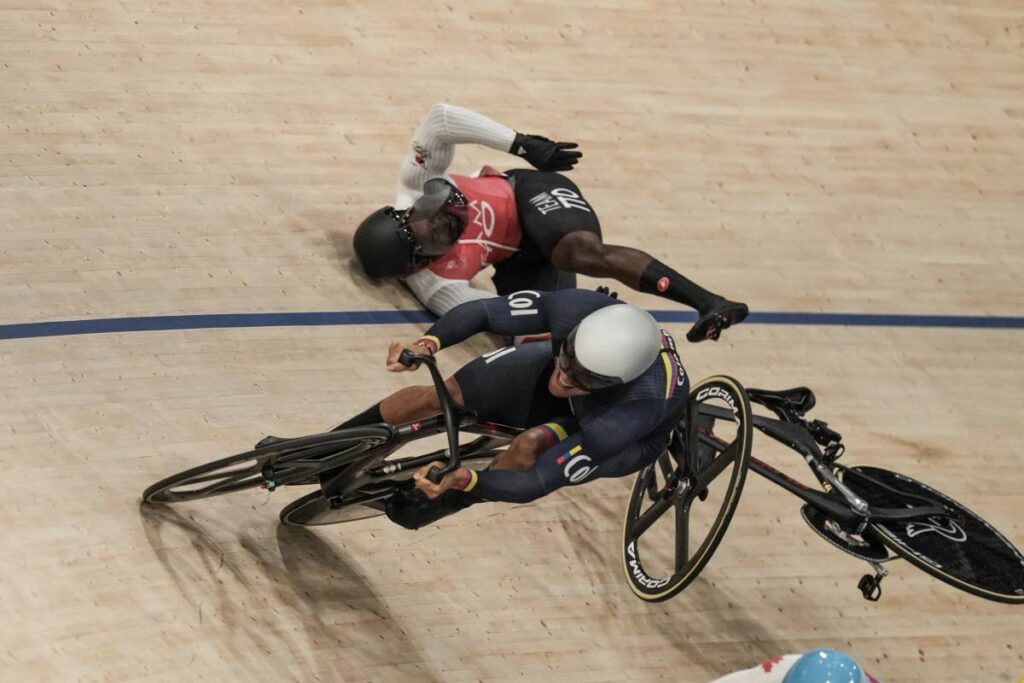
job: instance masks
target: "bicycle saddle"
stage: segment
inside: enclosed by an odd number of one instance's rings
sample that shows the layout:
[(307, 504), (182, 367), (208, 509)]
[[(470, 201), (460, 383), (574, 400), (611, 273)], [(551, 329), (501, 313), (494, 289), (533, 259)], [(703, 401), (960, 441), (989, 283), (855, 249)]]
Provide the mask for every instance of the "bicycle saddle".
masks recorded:
[(774, 411), (792, 412), (801, 417), (808, 412), (815, 406), (816, 400), (813, 392), (808, 387), (797, 387), (790, 389), (775, 391), (748, 388), (747, 392), (750, 399), (765, 406)]

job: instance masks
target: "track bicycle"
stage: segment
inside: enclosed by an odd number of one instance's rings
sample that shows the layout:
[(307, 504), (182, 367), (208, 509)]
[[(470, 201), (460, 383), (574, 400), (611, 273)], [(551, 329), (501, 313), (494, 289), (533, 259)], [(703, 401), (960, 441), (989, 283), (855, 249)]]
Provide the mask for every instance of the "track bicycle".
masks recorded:
[[(638, 597), (655, 603), (675, 596), (699, 576), (721, 542), (736, 509), (748, 470), (752, 470), (805, 501), (800, 512), (807, 523), (830, 544), (870, 564), (875, 573), (863, 576), (858, 586), (866, 599), (878, 600), (889, 561), (902, 558), (954, 587), (991, 600), (1024, 604), (1024, 557), (1010, 542), (968, 508), (905, 475), (870, 466), (845, 467), (836, 462), (845, 450), (840, 435), (823, 422), (804, 418), (815, 405), (814, 393), (803, 387), (783, 391), (745, 390), (735, 379), (718, 375), (697, 383), (690, 393), (687, 411), (665, 452), (637, 474), (627, 506), (622, 547), (623, 564), (630, 587)], [(292, 526), (317, 526), (358, 520), (383, 514), (387, 498), (421, 466), (439, 461), (448, 462), (428, 475), (435, 482), (458, 467), (485, 468), (522, 430), (481, 420), (452, 401), (433, 357), (405, 351), (400, 362), (426, 364), (443, 408), (440, 416), (397, 426), (380, 424), (285, 440), (179, 472), (148, 487), (142, 496), (146, 503), (175, 503), (256, 488), (270, 490), (292, 485), (318, 485), (318, 489), (283, 507), (280, 522)], [(814, 490), (751, 455), (754, 428), (799, 453), (824, 489)], [(446, 433), (449, 447), (413, 457), (391, 458), (398, 450), (422, 438)], [(769, 409), (775, 418), (752, 414), (752, 402)], [(462, 444), (459, 436), (476, 438)]]
[[(817, 400), (810, 389), (802, 387), (781, 391), (745, 389), (730, 377), (706, 379), (692, 389), (687, 414), (669, 449), (636, 476), (626, 512), (622, 545), (625, 574), (635, 595), (652, 603), (673, 597), (695, 580), (721, 542), (738, 502), (749, 469), (803, 500), (801, 515), (816, 533), (837, 548), (867, 562), (875, 572), (863, 576), (857, 585), (865, 599), (876, 601), (881, 597), (881, 580), (889, 573), (884, 564), (901, 558), (953, 587), (992, 601), (1024, 604), (1024, 555), (998, 531), (961, 503), (906, 475), (871, 466), (846, 466), (836, 463), (845, 451), (841, 435), (822, 421), (805, 419)], [(790, 448), (803, 458), (823, 490), (813, 489), (751, 455), (750, 437), (754, 428)], [(752, 414), (751, 403), (767, 408), (774, 417)], [(660, 525), (669, 531), (653, 532)]]

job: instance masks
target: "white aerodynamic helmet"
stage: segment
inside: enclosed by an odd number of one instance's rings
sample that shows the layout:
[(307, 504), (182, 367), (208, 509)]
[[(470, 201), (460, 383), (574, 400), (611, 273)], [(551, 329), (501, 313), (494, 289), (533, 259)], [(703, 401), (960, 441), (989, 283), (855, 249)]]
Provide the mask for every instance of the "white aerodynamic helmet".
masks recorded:
[(627, 304), (614, 304), (598, 310), (585, 317), (571, 332), (564, 343), (558, 359), (558, 367), (569, 376), (574, 385), (588, 391), (595, 391), (630, 382), (644, 373), (655, 361), (662, 347), (660, 327), (649, 313)]

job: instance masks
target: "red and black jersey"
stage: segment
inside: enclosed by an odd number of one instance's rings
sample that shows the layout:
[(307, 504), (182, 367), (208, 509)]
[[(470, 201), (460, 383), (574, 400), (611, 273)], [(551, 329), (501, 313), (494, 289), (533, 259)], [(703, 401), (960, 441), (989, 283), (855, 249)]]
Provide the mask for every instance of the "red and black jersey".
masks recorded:
[(466, 196), (469, 204), (469, 222), (462, 236), (453, 248), (426, 268), (442, 278), (469, 280), (486, 267), (510, 258), (519, 251), (524, 236), (519, 220), (513, 188), (504, 176), (494, 175), (476, 178), (452, 174), (451, 179)]

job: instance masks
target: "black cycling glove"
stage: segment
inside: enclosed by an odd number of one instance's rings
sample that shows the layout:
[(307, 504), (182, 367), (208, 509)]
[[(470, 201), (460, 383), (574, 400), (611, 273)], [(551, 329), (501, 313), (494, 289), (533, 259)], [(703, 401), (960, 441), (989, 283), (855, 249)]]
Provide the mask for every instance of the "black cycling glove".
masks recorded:
[(517, 132), (509, 152), (524, 159), (537, 169), (543, 171), (567, 171), (572, 169), (582, 156), (581, 152), (573, 151), (579, 146), (575, 143), (567, 142), (556, 142), (542, 136), (523, 134)]

